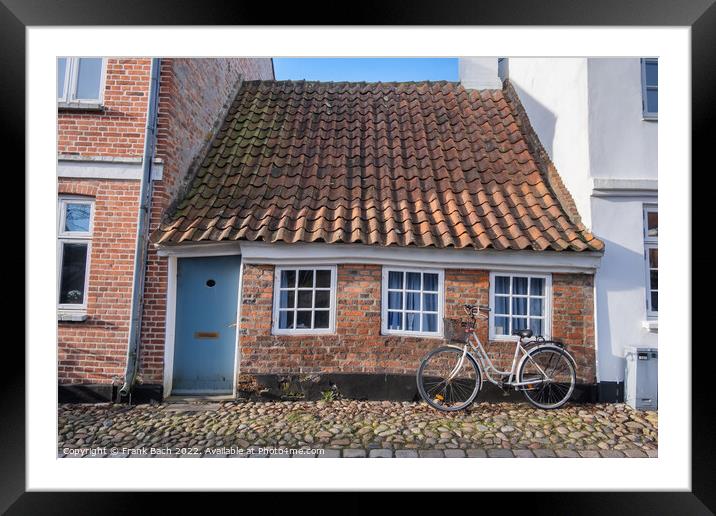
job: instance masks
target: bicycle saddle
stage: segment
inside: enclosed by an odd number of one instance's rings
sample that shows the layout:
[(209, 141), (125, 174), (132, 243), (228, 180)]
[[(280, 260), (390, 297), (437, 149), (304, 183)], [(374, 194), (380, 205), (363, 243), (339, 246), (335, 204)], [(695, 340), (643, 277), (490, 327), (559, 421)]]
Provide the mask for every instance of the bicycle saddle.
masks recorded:
[(512, 335), (514, 335), (518, 336), (522, 338), (529, 338), (533, 336), (533, 334), (532, 330), (528, 329), (523, 329), (521, 330), (513, 330)]

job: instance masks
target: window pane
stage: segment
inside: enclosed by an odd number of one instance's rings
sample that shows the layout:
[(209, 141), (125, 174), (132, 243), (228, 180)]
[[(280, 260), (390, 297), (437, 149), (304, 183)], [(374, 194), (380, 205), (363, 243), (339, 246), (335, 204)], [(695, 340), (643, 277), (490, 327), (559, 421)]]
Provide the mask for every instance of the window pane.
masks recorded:
[(512, 315), (527, 315), (527, 298), (520, 298), (514, 297), (516, 298), (512, 298)]
[(297, 308), (312, 308), (312, 301), (313, 293), (312, 289), (307, 291), (298, 291), (298, 299)]
[(495, 329), (495, 335), (507, 335), (509, 331), (509, 317), (494, 317)]
[(431, 273), (425, 273), (423, 276), (424, 285), (423, 286), (423, 290), (427, 291), (436, 292), (438, 291), (438, 275)]
[(524, 277), (513, 277), (513, 281), (512, 292), (514, 294), (526, 295), (528, 292), (527, 288), (528, 284), (528, 278)]
[(658, 311), (658, 293), (656, 292), (652, 292), (651, 295), (651, 310), (654, 311)]
[(530, 295), (544, 296), (544, 285), (545, 281), (544, 278), (530, 278)]
[(510, 278), (505, 276), (495, 276), (495, 292), (502, 294), (510, 294)]
[(315, 291), (315, 308), (326, 308), (330, 307), (330, 291), (326, 290), (327, 291)]
[(406, 324), (405, 331), (420, 331), (420, 314), (407, 313), (405, 314), (406, 320)]
[(288, 329), (293, 327), (294, 311), (280, 311), (279, 316), (278, 327), (281, 329)]
[(411, 290), (420, 290), (421, 286), (421, 274), (419, 273), (409, 272), (405, 275), (407, 276), (406, 281), (406, 289)]
[(647, 97), (647, 111), (650, 113), (658, 113), (658, 90), (648, 89), (646, 93)]
[(389, 274), (388, 288), (393, 289), (403, 289), (403, 273), (399, 272), (391, 271)]
[(423, 314), (423, 323), (422, 332), (437, 332), (437, 314)]
[(423, 304), (422, 309), (423, 311), (436, 312), (437, 310), (437, 306), (438, 298), (437, 294), (423, 294)]
[(402, 309), (402, 292), (389, 292), (388, 297), (388, 309)]
[(90, 217), (91, 205), (88, 204), (66, 203), (65, 220), (65, 224), (64, 231), (71, 232), (89, 232), (90, 228)]
[(64, 96), (65, 81), (67, 58), (58, 58), (57, 79), (57, 97), (59, 98)]
[(102, 67), (102, 58), (83, 58), (79, 60), (79, 68), (77, 80), (77, 89), (76, 98), (81, 99), (99, 99)]
[(281, 276), (280, 287), (283, 288), (291, 288), (295, 287), (296, 274), (296, 270), (285, 270), (281, 272)]
[(543, 299), (537, 298), (530, 298), (530, 315), (535, 315), (542, 316), (544, 315), (543, 310), (544, 306), (543, 303)]
[(298, 274), (298, 288), (313, 288), (313, 270), (300, 270)]
[(658, 212), (653, 212), (649, 211), (651, 212), (647, 212), (647, 237), (658, 237)]
[(88, 245), (79, 243), (64, 243), (63, 247), (62, 266), (60, 286), (60, 303), (65, 304), (82, 304), (84, 299), (85, 277), (86, 272), (87, 254)]
[(420, 310), (420, 294), (416, 293), (406, 292), (406, 310)]
[(402, 329), (402, 313), (398, 312), (388, 312), (388, 329), (394, 330), (398, 330)]
[(325, 310), (317, 310), (315, 313), (315, 323), (314, 328), (329, 328), (329, 311)]
[(528, 327), (526, 318), (519, 318), (513, 317), (512, 320), (512, 331), (525, 329)]
[(296, 329), (310, 329), (311, 327), (312, 311), (297, 311), (296, 314)]
[(542, 336), (543, 334), (543, 320), (541, 319), (533, 319), (531, 318), (529, 323), (529, 327), (533, 332), (534, 336)]
[(316, 270), (316, 288), (331, 288), (331, 270)]
[(658, 289), (658, 272), (657, 270), (654, 270), (650, 271), (650, 287), (653, 291)]
[(649, 61), (645, 63), (645, 67), (646, 83), (649, 86), (658, 86), (658, 66), (657, 62)]
[(293, 308), (295, 305), (295, 291), (280, 291), (280, 299), (279, 308)]
[(509, 314), (509, 297), (505, 296), (495, 296), (495, 313), (500, 314)]
[(649, 267), (652, 268), (658, 268), (658, 249), (654, 248), (655, 249), (649, 249)]

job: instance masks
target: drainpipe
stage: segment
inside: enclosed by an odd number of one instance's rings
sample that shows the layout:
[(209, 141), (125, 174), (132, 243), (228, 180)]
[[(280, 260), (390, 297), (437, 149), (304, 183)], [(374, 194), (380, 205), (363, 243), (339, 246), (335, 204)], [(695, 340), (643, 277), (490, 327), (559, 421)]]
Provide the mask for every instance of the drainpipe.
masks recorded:
[(133, 285), (131, 303), (131, 318), (130, 323), (126, 366), (123, 385), (119, 391), (120, 398), (129, 395), (131, 404), (131, 393), (138, 369), (144, 294), (144, 285), (147, 257), (149, 218), (151, 205), (152, 183), (152, 164), (154, 160), (155, 144), (156, 140), (159, 85), (160, 59), (154, 58), (151, 66), (150, 85), (143, 157), (142, 183), (140, 189), (140, 204), (138, 216)]

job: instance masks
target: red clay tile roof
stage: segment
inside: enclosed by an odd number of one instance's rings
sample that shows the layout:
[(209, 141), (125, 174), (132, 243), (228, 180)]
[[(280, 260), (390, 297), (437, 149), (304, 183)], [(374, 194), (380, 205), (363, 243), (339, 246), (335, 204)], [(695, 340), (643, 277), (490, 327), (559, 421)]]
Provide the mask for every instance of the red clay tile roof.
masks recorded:
[(151, 237), (155, 244), (212, 241), (233, 241), (354, 243), (445, 248), (560, 250), (601, 250), (604, 244), (586, 231), (579, 221), (571, 199), (532, 130), (517, 97), (507, 84), (506, 90), (465, 90), (460, 84), (445, 82), (399, 83), (336, 83), (277, 81), (245, 81), (186, 192)]

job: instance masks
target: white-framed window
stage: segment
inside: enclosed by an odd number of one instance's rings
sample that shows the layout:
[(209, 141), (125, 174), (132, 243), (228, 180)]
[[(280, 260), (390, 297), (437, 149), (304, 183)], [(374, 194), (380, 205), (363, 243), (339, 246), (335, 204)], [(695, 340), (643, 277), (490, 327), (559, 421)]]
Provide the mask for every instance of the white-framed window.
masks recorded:
[(85, 197), (61, 197), (59, 201), (58, 228), (58, 242), (57, 255), (58, 265), (58, 309), (65, 311), (86, 311), (89, 279), (89, 268), (93, 223), (94, 201)]
[(69, 104), (101, 104), (103, 96), (105, 69), (105, 61), (102, 57), (97, 58), (59, 57), (57, 63), (57, 92), (58, 102)]
[(490, 272), (490, 297), (489, 336), (490, 340), (513, 340), (519, 337), (511, 335), (514, 330), (531, 329), (535, 336), (543, 336), (549, 339), (551, 332), (551, 274), (541, 274), (498, 272)]
[(444, 275), (443, 270), (427, 269), (414, 269), (398, 267), (384, 267), (382, 275), (382, 333), (413, 336), (434, 337), (440, 337), (443, 333)]
[(642, 95), (643, 113), (644, 119), (649, 119), (654, 120), (658, 118), (658, 59), (654, 58), (642, 58), (641, 63)]
[(658, 211), (656, 206), (647, 204), (644, 208), (644, 235), (645, 257), (646, 287), (646, 299), (647, 315), (651, 317), (658, 317)]
[(336, 286), (337, 280), (336, 266), (276, 266), (275, 271), (274, 283), (273, 328), (273, 334), (300, 334), (335, 333)]

